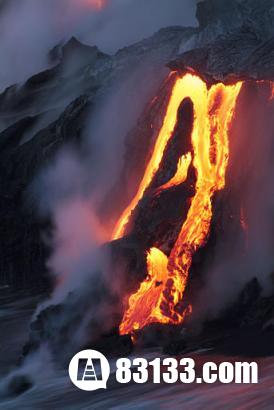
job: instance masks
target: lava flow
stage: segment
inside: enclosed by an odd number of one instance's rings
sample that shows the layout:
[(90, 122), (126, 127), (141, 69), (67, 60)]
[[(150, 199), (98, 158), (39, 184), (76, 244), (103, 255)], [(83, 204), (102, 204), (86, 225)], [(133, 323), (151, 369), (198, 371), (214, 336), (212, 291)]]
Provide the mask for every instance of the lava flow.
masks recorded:
[(192, 199), (186, 220), (182, 222), (181, 230), (169, 257), (157, 248), (150, 249), (147, 258), (147, 277), (141, 284), (137, 292), (129, 297), (127, 310), (124, 314), (120, 327), (120, 334), (129, 334), (151, 323), (178, 324), (182, 322), (190, 307), (183, 310), (178, 309), (178, 303), (182, 300), (188, 277), (193, 255), (197, 249), (205, 244), (210, 228), (212, 216), (212, 198), (215, 192), (222, 189), (225, 185), (225, 176), (229, 155), (228, 131), (242, 83), (238, 82), (233, 85), (215, 84), (209, 89), (204, 81), (197, 76), (189, 73), (180, 78), (176, 78), (161, 130), (156, 141), (154, 149), (137, 192), (135, 196), (120, 218), (113, 234), (113, 240), (123, 236), (131, 215), (151, 183), (161, 163), (168, 142), (172, 136), (176, 124), (178, 109), (183, 100), (188, 97), (192, 100), (194, 113), (194, 123), (191, 137), (192, 151), (186, 154), (180, 158), (175, 175), (168, 182), (157, 189), (157, 193), (183, 183), (187, 178), (190, 165), (194, 167), (196, 174), (195, 194)]

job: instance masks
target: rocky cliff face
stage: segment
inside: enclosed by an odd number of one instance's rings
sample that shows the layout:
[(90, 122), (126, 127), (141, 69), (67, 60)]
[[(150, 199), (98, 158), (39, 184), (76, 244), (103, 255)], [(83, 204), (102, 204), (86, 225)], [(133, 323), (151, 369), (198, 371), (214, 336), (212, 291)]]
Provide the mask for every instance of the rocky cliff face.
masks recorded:
[(181, 54), (176, 60), (169, 65), (171, 69), (178, 69), (183, 70), (190, 67), (205, 75), (209, 81), (230, 81), (236, 77), (259, 79), (273, 79), (273, 23), (274, 4), (272, 0), (261, 2), (251, 0), (247, 1), (234, 0), (230, 2), (214, 0), (199, 3), (197, 9), (197, 16), (200, 26), (200, 30), (193, 34), (189, 43), (182, 45)]

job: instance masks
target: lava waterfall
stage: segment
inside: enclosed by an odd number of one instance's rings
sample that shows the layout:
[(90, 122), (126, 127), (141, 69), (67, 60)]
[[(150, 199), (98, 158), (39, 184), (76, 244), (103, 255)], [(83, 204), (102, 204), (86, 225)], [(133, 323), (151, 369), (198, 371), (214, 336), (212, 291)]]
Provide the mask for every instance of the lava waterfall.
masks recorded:
[(208, 89), (206, 83), (197, 76), (189, 73), (180, 78), (176, 78), (164, 120), (151, 157), (142, 180), (135, 196), (120, 218), (113, 233), (113, 240), (123, 236), (132, 213), (149, 187), (162, 160), (165, 148), (173, 133), (176, 123), (178, 110), (184, 99), (190, 98), (193, 104), (194, 116), (194, 121), (191, 139), (192, 149), (180, 158), (175, 175), (163, 186), (158, 187), (155, 194), (159, 193), (174, 186), (182, 184), (187, 180), (189, 167), (193, 165), (196, 175), (195, 194), (192, 199), (186, 220), (182, 222), (181, 230), (174, 246), (169, 256), (165, 255), (162, 251), (154, 247), (148, 251), (147, 260), (147, 277), (141, 284), (137, 292), (129, 297), (127, 310), (124, 314), (120, 327), (120, 334), (128, 334), (149, 324), (156, 322), (166, 324), (181, 324), (186, 314), (191, 310), (191, 306), (182, 309), (178, 303), (182, 300), (188, 277), (193, 255), (205, 242), (209, 232), (212, 215), (212, 197), (216, 191), (221, 190), (225, 185), (225, 174), (229, 156), (229, 149), (228, 134), (236, 103), (242, 85), (240, 81), (232, 85), (216, 84)]

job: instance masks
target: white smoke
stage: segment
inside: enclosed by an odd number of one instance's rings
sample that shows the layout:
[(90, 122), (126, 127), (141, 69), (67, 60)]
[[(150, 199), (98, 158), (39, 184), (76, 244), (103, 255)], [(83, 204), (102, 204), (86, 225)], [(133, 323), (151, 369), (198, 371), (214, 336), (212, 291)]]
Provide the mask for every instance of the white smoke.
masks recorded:
[[(125, 151), (125, 139), (130, 130), (134, 127), (146, 104), (155, 93), (166, 73), (165, 69), (156, 76), (150, 67), (141, 65), (120, 82), (115, 83), (98, 105), (96, 109), (92, 114), (90, 123), (86, 127), (84, 143), (84, 152), (75, 148), (64, 146), (53, 161), (35, 180), (32, 190), (37, 199), (42, 216), (50, 216), (54, 227), (54, 237), (50, 239), (52, 254), (48, 262), (48, 267), (57, 279), (58, 284), (53, 296), (54, 302), (59, 301), (66, 296), (68, 292), (83, 284), (85, 280), (98, 266), (98, 248), (105, 242), (110, 240), (112, 227), (107, 226), (98, 216), (103, 199), (116, 182), (122, 168)], [(147, 80), (142, 83), (143, 77)]]

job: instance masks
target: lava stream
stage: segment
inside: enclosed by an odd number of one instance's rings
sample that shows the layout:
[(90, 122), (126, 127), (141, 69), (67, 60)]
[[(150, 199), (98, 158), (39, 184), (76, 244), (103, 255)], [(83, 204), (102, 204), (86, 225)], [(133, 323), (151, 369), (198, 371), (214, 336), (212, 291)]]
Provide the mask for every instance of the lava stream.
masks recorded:
[(233, 114), (237, 98), (241, 88), (242, 82), (227, 86), (221, 83), (216, 84), (208, 90), (206, 83), (196, 75), (185, 74), (182, 78), (178, 78), (175, 82), (164, 120), (151, 157), (142, 180), (135, 196), (120, 218), (113, 234), (113, 239), (119, 238), (123, 235), (132, 213), (138, 204), (159, 168), (167, 144), (172, 136), (176, 123), (178, 110), (182, 101), (188, 97), (192, 100), (194, 113), (194, 121), (191, 139), (193, 153), (187, 153), (179, 161), (176, 173), (170, 181), (156, 190), (157, 193), (185, 182), (190, 164), (195, 168), (196, 176), (195, 194), (192, 199), (186, 220), (182, 224), (181, 230), (169, 257), (155, 247), (149, 251), (147, 259), (147, 268), (148, 276), (141, 284), (137, 292), (130, 296), (127, 309), (120, 325), (120, 334), (128, 334), (149, 324), (154, 322), (175, 324), (182, 323), (188, 309), (182, 310), (178, 309), (177, 305), (182, 300), (188, 277), (193, 255), (205, 242), (209, 233), (212, 214), (212, 197), (215, 192), (222, 189), (225, 185), (225, 175), (229, 154), (228, 130)]

